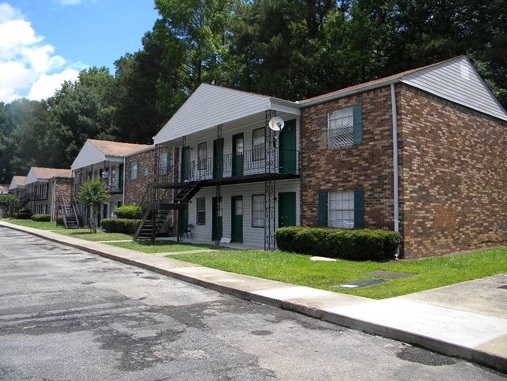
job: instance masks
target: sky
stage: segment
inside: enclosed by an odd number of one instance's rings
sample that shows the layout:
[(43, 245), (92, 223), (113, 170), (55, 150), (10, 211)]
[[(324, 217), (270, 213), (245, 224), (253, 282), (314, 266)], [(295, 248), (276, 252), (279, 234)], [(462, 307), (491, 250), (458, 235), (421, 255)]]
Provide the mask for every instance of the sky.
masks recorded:
[(75, 81), (80, 71), (93, 66), (109, 68), (111, 74), (114, 74), (114, 62), (127, 53), (135, 53), (142, 48), (142, 36), (152, 29), (158, 14), (154, 7), (153, 0), (0, 0), (0, 102), (8, 103), (23, 97), (35, 100), (45, 99), (53, 95), (65, 80)]

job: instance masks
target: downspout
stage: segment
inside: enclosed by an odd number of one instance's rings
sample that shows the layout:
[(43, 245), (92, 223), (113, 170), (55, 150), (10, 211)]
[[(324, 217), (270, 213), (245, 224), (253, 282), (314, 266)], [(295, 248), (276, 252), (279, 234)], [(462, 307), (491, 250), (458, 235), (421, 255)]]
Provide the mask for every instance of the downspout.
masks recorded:
[(123, 171), (123, 175), (122, 173), (123, 181), (122, 198), (122, 205), (125, 205), (125, 201), (126, 185), (126, 156), (124, 156), (123, 159), (123, 166), (124, 164)]
[[(391, 91), (392, 118), (393, 140), (393, 167), (394, 171), (393, 175), (394, 207), (394, 232), (400, 232), (399, 209), (399, 174), (398, 151), (398, 135), (397, 110), (396, 97), (395, 84), (391, 83), (390, 87)], [(397, 260), (399, 256), (399, 247), (395, 254)]]

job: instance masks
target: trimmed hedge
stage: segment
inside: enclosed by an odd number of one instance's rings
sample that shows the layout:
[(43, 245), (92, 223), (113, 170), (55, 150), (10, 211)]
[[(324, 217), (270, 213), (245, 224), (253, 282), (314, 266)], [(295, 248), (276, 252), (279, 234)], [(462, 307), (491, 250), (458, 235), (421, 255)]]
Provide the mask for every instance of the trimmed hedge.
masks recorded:
[(32, 215), (31, 213), (27, 212), (15, 212), (17, 213), (13, 213), (13, 218), (16, 219), (30, 219)]
[(275, 236), (278, 248), (283, 251), (320, 256), (324, 257), (354, 260), (378, 260), (394, 258), (396, 250), (402, 242), (402, 238), (400, 234), (395, 232), (383, 230), (356, 229), (317, 228), (311, 227), (284, 227), (277, 230)]
[(124, 205), (120, 207), (119, 207), (114, 210), (114, 214), (118, 217), (116, 218), (125, 219), (141, 219), (142, 217), (143, 211), (141, 206), (139, 205)]
[(33, 214), (31, 217), (32, 220), (38, 222), (50, 222), (51, 218), (52, 217), (48, 214)]
[(115, 233), (134, 234), (138, 226), (141, 221), (140, 219), (133, 219), (113, 218), (101, 219), (101, 226), (104, 231), (111, 233)]

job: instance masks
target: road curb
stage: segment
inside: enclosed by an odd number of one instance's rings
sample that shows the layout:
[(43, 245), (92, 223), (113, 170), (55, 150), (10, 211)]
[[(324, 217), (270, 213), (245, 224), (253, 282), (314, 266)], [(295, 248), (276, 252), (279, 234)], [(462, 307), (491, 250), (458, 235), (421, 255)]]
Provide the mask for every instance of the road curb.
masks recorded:
[[(239, 298), (288, 310), (335, 324), (341, 326), (371, 334), (403, 342), (439, 353), (473, 362), (507, 374), (507, 362), (504, 357), (473, 348), (459, 345), (420, 334), (378, 324), (308, 305), (294, 300), (286, 300), (273, 297), (204, 279), (200, 277), (182, 273), (181, 268), (205, 268), (198, 265), (189, 265), (183, 261), (184, 266), (174, 270), (161, 268), (135, 259), (114, 254), (82, 244), (70, 242), (64, 239), (60, 239), (43, 234), (40, 230), (10, 225), (0, 224), (5, 227), (28, 233), (53, 242), (58, 243), (94, 254), (112, 260), (137, 267), (225, 294), (231, 295)], [(256, 279), (258, 278), (241, 275), (241, 277)], [(276, 284), (282, 284), (281, 282), (267, 281)], [(225, 274), (230, 273), (213, 269), (213, 271), (220, 271)]]

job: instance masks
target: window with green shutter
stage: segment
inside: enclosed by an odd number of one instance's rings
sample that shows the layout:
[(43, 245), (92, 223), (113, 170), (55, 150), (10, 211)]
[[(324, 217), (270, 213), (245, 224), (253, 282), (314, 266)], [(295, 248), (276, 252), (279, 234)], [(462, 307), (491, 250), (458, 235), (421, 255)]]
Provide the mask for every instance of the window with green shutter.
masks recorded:
[(353, 106), (337, 110), (334, 111), (328, 114), (328, 148), (336, 148), (358, 144), (362, 144), (363, 140), (362, 111), (362, 104), (354, 104)]
[(362, 189), (351, 191), (329, 191), (320, 190), (318, 196), (318, 226), (327, 226), (341, 228), (364, 228), (364, 193)]

